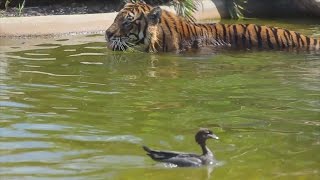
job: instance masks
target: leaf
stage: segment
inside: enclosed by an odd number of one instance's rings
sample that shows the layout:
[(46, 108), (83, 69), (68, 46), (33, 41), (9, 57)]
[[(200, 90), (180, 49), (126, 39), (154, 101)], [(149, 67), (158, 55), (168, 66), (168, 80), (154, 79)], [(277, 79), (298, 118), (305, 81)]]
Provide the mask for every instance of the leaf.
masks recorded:
[(233, 19), (243, 19), (244, 17), (243, 13), (241, 12), (245, 11), (245, 7), (244, 7), (247, 2), (247, 0), (226, 0), (226, 4), (229, 12), (230, 17)]
[(170, 4), (174, 6), (174, 8), (178, 15), (186, 18), (186, 20), (193, 22), (195, 21), (195, 19), (193, 15), (195, 11), (197, 11), (199, 6), (201, 6), (201, 0), (172, 0)]

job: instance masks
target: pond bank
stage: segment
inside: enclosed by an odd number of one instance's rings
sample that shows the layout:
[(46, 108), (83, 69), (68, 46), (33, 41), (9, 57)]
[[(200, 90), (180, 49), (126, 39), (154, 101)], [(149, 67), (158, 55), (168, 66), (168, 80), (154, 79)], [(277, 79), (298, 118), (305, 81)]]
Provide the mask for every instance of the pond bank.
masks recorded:
[(105, 13), (101, 14), (96, 14), (74, 15), (67, 15), (45, 16), (23, 17), (19, 17), (1, 18), (0, 21), (1, 25), (0, 34), (1, 37), (24, 37), (51, 36), (67, 34), (74, 34), (97, 33), (105, 29), (112, 23), (117, 13)]
[[(19, 37), (56, 36), (70, 34), (102, 33), (111, 25), (117, 13), (116, 11), (112, 13), (86, 14), (78, 15), (62, 15), (44, 16), (22, 17), (10, 17), (0, 18), (0, 37)], [(209, 0), (204, 0), (203, 3), (203, 7), (197, 12), (195, 14), (196, 19), (200, 21), (206, 19), (219, 19), (227, 14), (227, 12), (222, 10), (224, 5), (221, 0), (214, 3)], [(174, 11), (172, 7), (165, 6), (161, 6), (162, 8)]]

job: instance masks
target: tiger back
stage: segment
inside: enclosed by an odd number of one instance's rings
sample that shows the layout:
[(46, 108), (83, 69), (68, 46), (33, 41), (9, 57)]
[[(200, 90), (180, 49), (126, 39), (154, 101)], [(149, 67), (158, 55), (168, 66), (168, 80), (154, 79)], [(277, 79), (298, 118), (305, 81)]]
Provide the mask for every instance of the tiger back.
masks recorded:
[(145, 43), (149, 48), (147, 51), (160, 51), (164, 52), (171, 51), (178, 51), (210, 46), (216, 47), (219, 46), (246, 49), (278, 49), (276, 50), (289, 49), (320, 50), (320, 39), (311, 38), (296, 32), (280, 28), (256, 25), (257, 24), (219, 24), (221, 23), (204, 24), (194, 23), (186, 20), (170, 12), (155, 6), (147, 15), (147, 23), (148, 25)]

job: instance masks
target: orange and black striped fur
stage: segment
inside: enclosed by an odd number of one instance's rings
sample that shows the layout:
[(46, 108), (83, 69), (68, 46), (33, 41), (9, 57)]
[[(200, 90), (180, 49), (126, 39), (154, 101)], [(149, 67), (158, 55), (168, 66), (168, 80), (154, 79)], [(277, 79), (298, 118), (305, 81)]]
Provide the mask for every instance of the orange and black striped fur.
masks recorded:
[(320, 50), (320, 39), (316, 39), (305, 36), (296, 32), (280, 28), (270, 27), (251, 24), (231, 24), (231, 25), (215, 23), (211, 24), (201, 24), (188, 21), (170, 12), (157, 7), (154, 8), (146, 4), (138, 3), (128, 3), (119, 13), (113, 23), (106, 32), (106, 37), (109, 47), (115, 50), (123, 50), (131, 46), (135, 46), (141, 44), (147, 52), (156, 52), (181, 51), (191, 49), (195, 49), (208, 46), (227, 46), (236, 48), (251, 49), (257, 48), (260, 49), (288, 49), (293, 48), (311, 50)]

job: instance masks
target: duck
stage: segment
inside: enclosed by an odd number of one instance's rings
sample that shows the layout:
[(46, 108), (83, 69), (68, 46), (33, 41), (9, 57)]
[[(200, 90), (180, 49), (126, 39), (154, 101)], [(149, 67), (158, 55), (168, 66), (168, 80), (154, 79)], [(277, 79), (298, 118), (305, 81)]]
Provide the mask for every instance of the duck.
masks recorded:
[(216, 161), (214, 155), (210, 149), (206, 146), (206, 140), (209, 139), (214, 139), (218, 140), (219, 138), (217, 135), (213, 134), (214, 133), (210, 130), (206, 128), (200, 128), (198, 132), (196, 133), (195, 138), (196, 143), (200, 146), (202, 150), (202, 154), (200, 155), (191, 153), (177, 152), (173, 151), (169, 151), (153, 150), (146, 146), (143, 146), (143, 148), (152, 159), (158, 162), (167, 163), (168, 163), (175, 166), (176, 167), (198, 167), (202, 166), (211, 165)]

